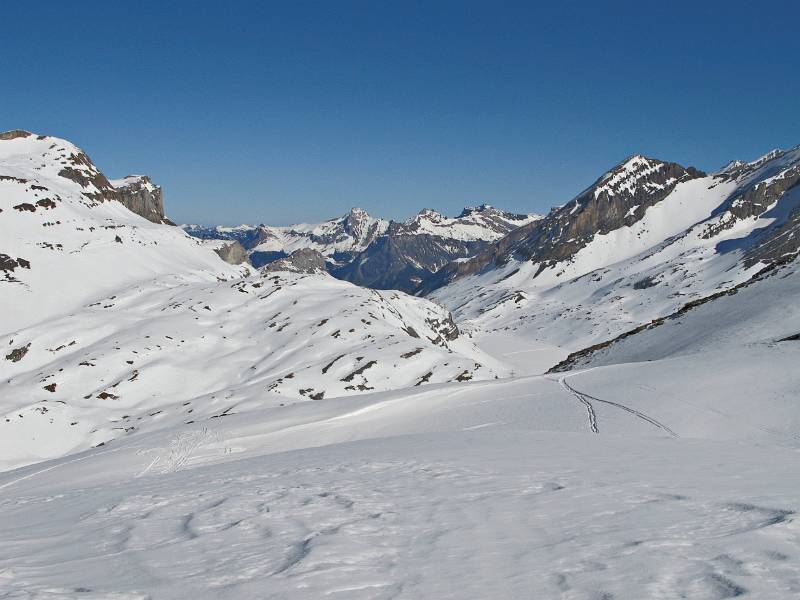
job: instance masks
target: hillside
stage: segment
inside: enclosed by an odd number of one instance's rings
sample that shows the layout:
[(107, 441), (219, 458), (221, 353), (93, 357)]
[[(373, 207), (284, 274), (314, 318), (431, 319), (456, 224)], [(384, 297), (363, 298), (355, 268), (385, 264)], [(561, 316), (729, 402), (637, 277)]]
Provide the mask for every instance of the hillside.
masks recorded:
[(679, 310), (683, 305), (744, 283), (765, 265), (795, 254), (800, 246), (800, 148), (775, 152), (751, 163), (734, 163), (717, 173), (706, 175), (668, 163), (633, 157), (603, 175), (594, 185), (544, 219), (514, 231), (476, 258), (443, 267), (429, 283), (444, 286), (429, 291), (428, 297), (450, 308), (466, 333), (491, 344), (500, 334), (526, 340), (529, 349), (545, 358), (536, 369), (551, 367), (568, 353), (608, 340), (636, 327)]
[(487, 379), (506, 372), (502, 365), (460, 338), (448, 312), (433, 303), (397, 292), (375, 292), (335, 279), (324, 272), (293, 269), (290, 263), (260, 272), (223, 263), (212, 248), (175, 227), (153, 223), (129, 211), (117, 198), (102, 195), (114, 189), (82, 151), (65, 141), (42, 136), (26, 135), (0, 140), (4, 298), (0, 342), (7, 350), (0, 362), (1, 465), (6, 468), (56, 456), (141, 431), (230, 413), (243, 403), (273, 405), (453, 380)]

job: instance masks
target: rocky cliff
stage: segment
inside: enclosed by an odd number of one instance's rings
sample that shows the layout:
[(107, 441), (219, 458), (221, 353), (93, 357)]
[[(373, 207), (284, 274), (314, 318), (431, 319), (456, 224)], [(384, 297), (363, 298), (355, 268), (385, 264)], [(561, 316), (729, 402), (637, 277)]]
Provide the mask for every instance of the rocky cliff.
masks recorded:
[(451, 263), (441, 269), (423, 285), (421, 291), (427, 292), (442, 286), (459, 277), (477, 273), (493, 265), (502, 265), (512, 258), (534, 262), (544, 269), (571, 258), (598, 234), (604, 234), (635, 223), (641, 219), (648, 208), (660, 202), (670, 194), (678, 183), (705, 176), (706, 174), (694, 168), (637, 155), (625, 160), (606, 173), (571, 201), (552, 210), (545, 218), (519, 227), (470, 260)]
[(148, 176), (140, 175), (130, 175), (121, 179), (109, 181), (116, 192), (116, 199), (123, 203), (129, 210), (155, 223), (174, 224), (165, 217), (164, 211), (163, 192), (161, 187), (154, 184)]

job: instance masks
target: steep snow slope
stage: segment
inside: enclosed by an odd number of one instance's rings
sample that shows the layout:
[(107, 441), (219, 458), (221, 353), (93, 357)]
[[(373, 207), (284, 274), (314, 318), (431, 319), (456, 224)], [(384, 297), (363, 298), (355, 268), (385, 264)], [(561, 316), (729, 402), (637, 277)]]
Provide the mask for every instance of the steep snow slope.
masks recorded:
[(117, 191), (79, 148), (64, 140), (21, 132), (0, 133), (0, 284), (4, 307), (0, 319), (0, 334), (45, 321), (51, 317), (73, 313), (96, 298), (134, 284), (165, 277), (176, 283), (187, 281), (211, 281), (240, 275), (241, 271), (222, 262), (214, 253), (178, 229), (153, 223), (129, 211), (118, 200)]
[[(672, 313), (687, 303), (730, 288), (751, 278), (763, 265), (794, 253), (800, 245), (800, 148), (773, 154), (752, 163), (738, 165), (708, 177), (696, 177), (676, 183), (669, 192), (645, 210), (636, 210), (636, 220), (605, 232), (595, 233), (560, 259), (564, 247), (556, 245), (553, 254), (546, 244), (532, 248), (524, 245), (549, 234), (534, 223), (529, 236), (514, 242), (519, 230), (497, 243), (494, 256), (480, 272), (460, 277), (429, 296), (452, 309), (463, 330), (479, 341), (511, 333), (533, 345), (561, 349), (538, 367), (552, 366), (566, 354), (612, 338), (635, 327)], [(554, 232), (563, 231), (563, 211), (579, 205), (570, 202), (549, 218)], [(595, 211), (603, 210), (606, 200), (591, 189), (579, 196), (583, 202), (600, 201)], [(604, 189), (605, 181), (616, 181), (614, 174), (596, 184)]]
[(795, 300), (800, 294), (800, 259), (794, 259), (771, 269), (732, 290), (721, 292), (704, 302), (691, 304), (668, 316), (625, 333), (621, 337), (578, 352), (557, 368), (561, 370), (569, 368), (648, 361), (712, 351), (721, 347), (761, 344), (773, 344), (787, 352), (796, 346), (800, 348), (800, 308)]

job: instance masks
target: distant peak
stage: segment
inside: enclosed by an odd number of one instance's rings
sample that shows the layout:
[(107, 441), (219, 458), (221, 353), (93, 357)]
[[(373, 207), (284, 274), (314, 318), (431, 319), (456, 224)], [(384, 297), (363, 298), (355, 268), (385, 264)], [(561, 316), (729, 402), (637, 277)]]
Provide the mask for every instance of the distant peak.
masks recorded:
[(491, 204), (483, 203), (477, 206), (473, 206), (465, 207), (459, 215), (458, 218), (462, 218), (476, 213), (491, 212), (497, 210)]
[(666, 164), (666, 161), (651, 157), (648, 157), (642, 154), (635, 154), (628, 157), (616, 166), (613, 170), (626, 169), (646, 166), (650, 166), (662, 164)]
[(349, 212), (349, 214), (354, 215), (366, 215), (369, 213), (363, 209), (359, 207), (352, 207)]
[(441, 213), (433, 209), (429, 208), (422, 208), (417, 214), (417, 216), (441, 216)]

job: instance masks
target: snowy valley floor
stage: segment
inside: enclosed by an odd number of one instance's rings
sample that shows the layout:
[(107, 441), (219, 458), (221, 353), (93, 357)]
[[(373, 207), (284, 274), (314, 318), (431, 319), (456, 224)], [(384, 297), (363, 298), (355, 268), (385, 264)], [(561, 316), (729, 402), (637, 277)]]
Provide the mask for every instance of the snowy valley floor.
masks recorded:
[(783, 343), (646, 363), (604, 367), (577, 373), (442, 385), (267, 408), (124, 438), (92, 450), (0, 474), (0, 598), (529, 598), (598, 599), (685, 598), (794, 598), (800, 596), (800, 424), (794, 404), (800, 384), (798, 344)]

